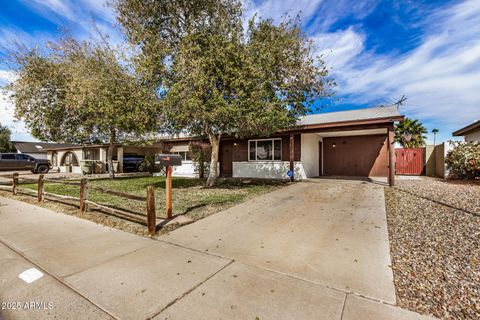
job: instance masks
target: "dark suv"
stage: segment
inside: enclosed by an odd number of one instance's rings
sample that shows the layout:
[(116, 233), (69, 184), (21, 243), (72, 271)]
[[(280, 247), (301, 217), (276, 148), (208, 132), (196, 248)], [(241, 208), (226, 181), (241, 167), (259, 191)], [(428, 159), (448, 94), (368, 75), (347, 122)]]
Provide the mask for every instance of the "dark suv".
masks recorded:
[(127, 154), (123, 156), (123, 168), (124, 172), (142, 171), (141, 170), (141, 168), (145, 157), (140, 155), (131, 155)]
[(48, 160), (42, 159), (37, 159), (32, 157), (28, 155), (15, 153), (0, 153), (0, 170), (29, 170), (35, 173), (47, 173), (51, 169), (51, 165)]

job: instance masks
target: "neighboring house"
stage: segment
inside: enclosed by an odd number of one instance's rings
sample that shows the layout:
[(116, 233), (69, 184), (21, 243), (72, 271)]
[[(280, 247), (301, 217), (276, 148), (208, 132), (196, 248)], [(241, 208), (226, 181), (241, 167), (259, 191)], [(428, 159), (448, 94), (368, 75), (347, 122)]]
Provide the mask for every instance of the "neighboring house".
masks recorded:
[(12, 141), (12, 143), (18, 153), (26, 154), (31, 156), (37, 159), (47, 159), (47, 149), (52, 148), (62, 148), (74, 146), (74, 144), (64, 144), (54, 143), (34, 142)]
[[(436, 146), (434, 150), (435, 154), (435, 175), (442, 178), (448, 178), (449, 174), (449, 171), (446, 165), (445, 161), (449, 152), (455, 148), (455, 143), (452, 141), (446, 141)], [(480, 141), (480, 119), (452, 133), (453, 136), (458, 137), (464, 137), (464, 141), (467, 142)]]
[[(99, 144), (95, 145), (91, 145), (78, 145), (66, 147), (54, 147), (46, 149), (48, 154), (47, 157), (50, 161), (54, 169), (58, 170), (60, 172), (66, 172), (81, 173), (81, 160), (97, 160), (97, 165), (94, 172), (99, 173), (105, 173), (107, 170), (107, 162), (108, 144)], [(153, 155), (162, 152), (163, 143), (159, 142), (148, 146), (126, 145), (115, 145), (114, 152), (112, 158), (116, 167), (118, 162), (117, 172), (123, 172), (123, 159), (124, 155), (134, 155), (138, 156)]]
[[(394, 122), (404, 120), (395, 106), (388, 106), (310, 115), (300, 118), (297, 126), (277, 133), (269, 137), (254, 137), (242, 139), (226, 136), (221, 139), (219, 158), (219, 166), (220, 176), (226, 177), (282, 179), (288, 178), (287, 174), (292, 167), (297, 179), (304, 179), (322, 175), (335, 176), (388, 177), (393, 184), (394, 165), (393, 130)], [(183, 137), (179, 138), (163, 138), (152, 146), (145, 147), (125, 146), (115, 146), (114, 159), (118, 161), (119, 171), (122, 172), (123, 154), (135, 154), (139, 155), (161, 153), (176, 153), (183, 156), (182, 166), (174, 167), (174, 175), (196, 176), (195, 166), (189, 156), (189, 143), (196, 138)], [(88, 145), (69, 148), (53, 148), (48, 150), (51, 163), (62, 171), (80, 172), (80, 161), (84, 159), (99, 160), (102, 164), (101, 172), (105, 170), (108, 145)]]
[(480, 120), (478, 120), (468, 125), (463, 128), (453, 132), (453, 136), (464, 136), (464, 138), (465, 142), (480, 141)]

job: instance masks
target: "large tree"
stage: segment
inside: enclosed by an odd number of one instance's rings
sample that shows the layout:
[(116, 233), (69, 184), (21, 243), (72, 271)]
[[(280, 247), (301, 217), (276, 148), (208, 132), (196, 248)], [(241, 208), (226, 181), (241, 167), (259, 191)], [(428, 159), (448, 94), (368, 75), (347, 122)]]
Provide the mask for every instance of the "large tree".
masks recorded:
[(248, 22), (248, 27), (244, 29), (241, 3), (236, 0), (158, 1), (118, 0), (116, 4), (119, 20), (123, 26), (130, 41), (139, 48), (140, 54), (137, 58), (137, 67), (147, 82), (162, 93), (163, 116), (172, 131), (186, 130), (190, 134), (206, 136), (212, 147), (209, 176), (206, 184), (211, 187), (216, 180), (220, 140), (225, 134), (240, 137), (251, 135), (269, 135), (280, 129), (294, 125), (297, 118), (308, 111), (316, 99), (329, 95), (333, 81), (327, 77), (327, 70), (322, 60), (314, 58), (312, 44), (301, 30), (299, 20), (286, 20), (276, 26), (271, 20), (263, 20), (257, 17)]
[(111, 179), (114, 176), (112, 158), (115, 145), (130, 139), (137, 139), (155, 129), (157, 124), (158, 102), (155, 92), (142, 84), (132, 71), (127, 60), (122, 60), (118, 50), (109, 46), (106, 41), (86, 41), (80, 42), (71, 37), (63, 37), (59, 42), (50, 43), (46, 52), (35, 50), (19, 50), (13, 54), (18, 78), (8, 87), (13, 93), (11, 97), (15, 104), (15, 116), (24, 121), (34, 137), (46, 141), (81, 143), (109, 143), (107, 162)]
[(14, 150), (10, 139), (11, 133), (10, 129), (6, 126), (4, 126), (0, 124), (0, 152), (10, 152)]
[(395, 137), (395, 141), (399, 143), (406, 148), (416, 148), (425, 146), (426, 142), (425, 143), (426, 138), (425, 134), (428, 133), (427, 129), (423, 125), (418, 119), (405, 118), (403, 121), (396, 124), (394, 129)]

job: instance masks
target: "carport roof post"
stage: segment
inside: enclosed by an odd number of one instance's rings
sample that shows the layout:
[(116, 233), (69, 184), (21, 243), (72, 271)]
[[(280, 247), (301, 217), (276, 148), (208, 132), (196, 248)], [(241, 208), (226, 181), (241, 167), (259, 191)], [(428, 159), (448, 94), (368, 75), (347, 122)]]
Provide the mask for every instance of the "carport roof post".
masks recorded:
[(119, 173), (123, 173), (123, 157), (124, 151), (123, 147), (117, 147), (117, 153), (118, 167), (118, 171)]
[(291, 176), (290, 177), (290, 181), (294, 182), (294, 134), (290, 134), (289, 139), (289, 163)]
[(388, 155), (389, 153), (388, 160), (389, 158), (388, 165), (389, 172), (388, 175), (388, 182), (391, 187), (395, 185), (395, 173), (394, 169), (395, 163), (394, 140), (394, 134), (393, 127), (389, 127), (388, 130)]

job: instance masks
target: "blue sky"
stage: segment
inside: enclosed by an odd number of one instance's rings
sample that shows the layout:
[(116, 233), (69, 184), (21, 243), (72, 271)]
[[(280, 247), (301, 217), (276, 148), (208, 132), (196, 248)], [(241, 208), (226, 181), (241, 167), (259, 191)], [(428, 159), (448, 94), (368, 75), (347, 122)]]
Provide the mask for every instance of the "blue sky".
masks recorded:
[[(389, 103), (405, 94), (408, 99), (399, 111), (407, 116), (420, 119), (428, 129), (439, 128), (438, 142), (451, 138), (451, 132), (480, 118), (480, 0), (462, 1), (433, 0), (427, 1), (323, 0), (275, 0), (259, 1), (245, 0), (246, 18), (255, 14), (278, 21), (287, 14), (293, 16), (299, 13), (302, 19), (305, 32), (314, 40), (316, 53), (323, 56), (338, 84), (336, 97), (321, 112), (351, 109)], [(115, 13), (105, 4), (107, 0), (2, 0), (0, 8), (0, 84), (4, 84), (15, 77), (5, 62), (5, 52), (16, 42), (42, 47), (46, 41), (57, 38), (60, 28), (67, 27), (77, 38), (86, 39), (93, 36), (92, 20), (104, 32), (109, 34), (112, 42), (121, 43), (123, 39), (115, 23)], [(32, 140), (31, 136), (21, 122), (13, 121), (13, 107), (2, 94), (0, 98), (0, 122), (9, 126), (13, 133), (13, 139)]]

